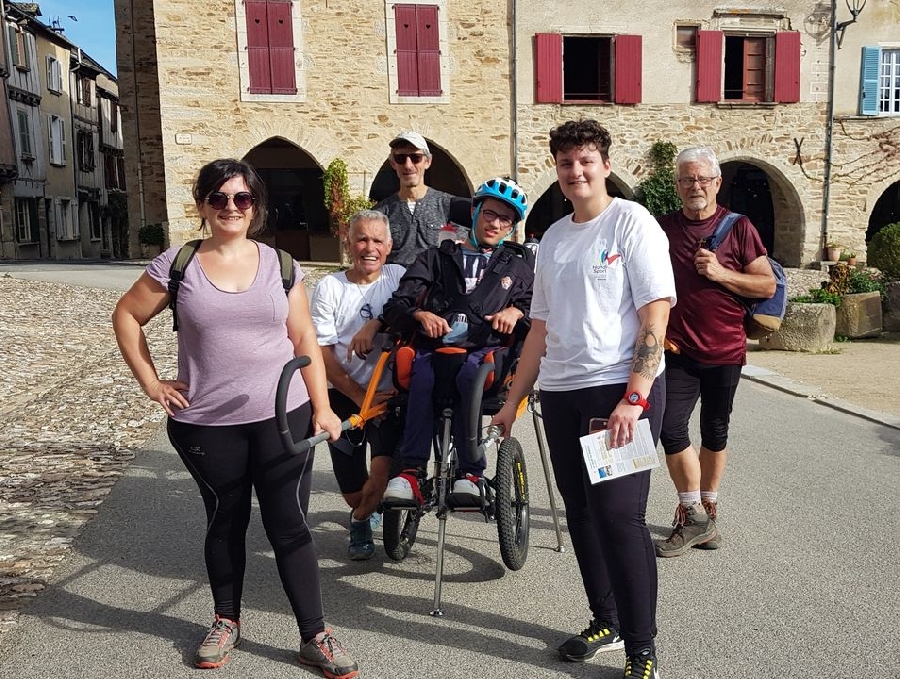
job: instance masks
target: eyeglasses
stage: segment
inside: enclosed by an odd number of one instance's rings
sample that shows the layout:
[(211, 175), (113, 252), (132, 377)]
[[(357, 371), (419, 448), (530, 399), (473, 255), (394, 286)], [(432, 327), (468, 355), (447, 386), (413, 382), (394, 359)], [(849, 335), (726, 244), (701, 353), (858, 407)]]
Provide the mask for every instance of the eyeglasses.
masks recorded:
[(242, 191), (232, 195), (217, 191), (210, 194), (205, 200), (213, 210), (222, 210), (226, 208), (230, 199), (232, 199), (235, 207), (239, 210), (244, 211), (248, 210), (255, 202), (255, 197), (249, 192)]
[(702, 187), (708, 187), (717, 177), (700, 177), (690, 178), (686, 177), (677, 179), (677, 183), (684, 188), (691, 188), (695, 182)]
[(366, 320), (372, 320), (375, 316), (371, 304), (367, 302), (362, 307), (359, 312), (361, 317)]
[(481, 213), (489, 224), (498, 221), (502, 227), (510, 227), (513, 223), (513, 218), (507, 215), (501, 214), (489, 209), (483, 209)]
[(414, 165), (417, 165), (422, 162), (426, 155), (422, 153), (396, 153), (392, 155), (394, 162), (398, 165), (406, 165), (407, 160), (411, 160)]

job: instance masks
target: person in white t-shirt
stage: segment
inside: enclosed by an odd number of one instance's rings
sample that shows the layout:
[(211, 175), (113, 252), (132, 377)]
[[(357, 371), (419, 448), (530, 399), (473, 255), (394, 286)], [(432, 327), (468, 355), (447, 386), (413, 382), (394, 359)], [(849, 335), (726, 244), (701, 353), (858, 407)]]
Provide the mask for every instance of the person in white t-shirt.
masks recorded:
[[(316, 286), (311, 303), (311, 312), (330, 385), (329, 394), (332, 409), (343, 419), (359, 411), (380, 352), (375, 339), (382, 325), (379, 319), (384, 304), (396, 289), (406, 268), (395, 264), (385, 264), (392, 242), (388, 217), (381, 212), (365, 210), (355, 214), (349, 221), (348, 244), (351, 267), (323, 278)], [(351, 522), (348, 555), (351, 560), (365, 560), (375, 555), (370, 519), (381, 499), (391, 471), (392, 461), (402, 430), (396, 418), (390, 415), (367, 423), (363, 431), (345, 432), (337, 441), (328, 443), (336, 479), (345, 500), (351, 508)], [(387, 400), (391, 394), (390, 372), (386, 370), (375, 403)], [(371, 470), (367, 469), (366, 442), (371, 450)]]
[(608, 196), (605, 183), (611, 171), (608, 152), (611, 142), (609, 132), (593, 119), (567, 122), (550, 132), (550, 150), (555, 160), (559, 187), (574, 208), (574, 213), (555, 222), (545, 233), (538, 252), (529, 331), (506, 404), (493, 419), (509, 435), (516, 417), (516, 406), (538, 380), (544, 423), (557, 485), (565, 503), (568, 526), (592, 616), (589, 626), (557, 649), (563, 660), (580, 662), (591, 659), (600, 650), (626, 649), (625, 678), (658, 678), (654, 638), (656, 634), (657, 575), (654, 548), (645, 520), (650, 476), (649, 470), (592, 485), (585, 467), (579, 440), (598, 419), (604, 421), (614, 447), (631, 442), (639, 418), (648, 418), (654, 441), (659, 437), (665, 400), (663, 345), (669, 310), (677, 299), (666, 237), (650, 213), (636, 203)]

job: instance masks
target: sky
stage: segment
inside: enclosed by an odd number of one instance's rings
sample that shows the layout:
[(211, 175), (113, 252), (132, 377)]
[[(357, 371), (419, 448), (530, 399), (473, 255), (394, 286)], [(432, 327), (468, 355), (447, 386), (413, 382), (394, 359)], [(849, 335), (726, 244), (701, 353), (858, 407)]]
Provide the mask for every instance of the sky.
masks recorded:
[[(56, 18), (64, 31), (63, 35), (71, 42), (79, 47), (112, 74), (116, 75), (116, 39), (114, 9), (114, 0), (36, 0), (40, 6), (42, 16), (37, 18), (49, 27)], [(78, 20), (73, 20), (69, 16), (74, 16)]]

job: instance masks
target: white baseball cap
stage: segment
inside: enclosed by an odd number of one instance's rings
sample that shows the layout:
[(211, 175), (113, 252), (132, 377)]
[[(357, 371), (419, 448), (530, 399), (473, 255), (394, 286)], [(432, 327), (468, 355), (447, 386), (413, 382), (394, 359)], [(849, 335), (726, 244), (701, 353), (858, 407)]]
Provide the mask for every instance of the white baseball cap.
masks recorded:
[(402, 131), (389, 144), (390, 148), (395, 148), (400, 145), (405, 144), (410, 144), (430, 157), (431, 153), (425, 138), (420, 134), (413, 131)]

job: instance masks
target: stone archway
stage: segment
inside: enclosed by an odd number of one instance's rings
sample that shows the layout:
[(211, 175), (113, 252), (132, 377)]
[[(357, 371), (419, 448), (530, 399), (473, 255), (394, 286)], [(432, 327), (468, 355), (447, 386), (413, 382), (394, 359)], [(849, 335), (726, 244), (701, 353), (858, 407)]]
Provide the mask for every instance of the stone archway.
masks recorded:
[(259, 239), (286, 250), (298, 261), (339, 261), (339, 250), (337, 241), (330, 232), (328, 216), (324, 206), (324, 193), (322, 179), (323, 169), (311, 155), (293, 143), (281, 137), (272, 137), (251, 149), (243, 158), (258, 171), (267, 188), (269, 215), (266, 229)]
[(900, 181), (896, 181), (885, 189), (877, 200), (869, 217), (866, 235), (866, 243), (868, 243), (877, 232), (889, 224), (900, 222)]
[[(562, 193), (557, 182), (555, 180), (532, 205), (528, 212), (525, 225), (525, 235), (540, 238), (550, 225), (559, 219), (573, 212), (572, 206)], [(632, 199), (634, 194), (629, 187), (612, 173), (606, 180), (606, 189), (610, 196)]]
[[(432, 154), (432, 162), (425, 174), (425, 182), (428, 186), (455, 196), (471, 198), (473, 193), (471, 185), (463, 169), (453, 156), (430, 139), (426, 139)], [(374, 178), (369, 193), (369, 198), (377, 202), (399, 191), (399, 179), (386, 158)]]
[(718, 202), (736, 212), (747, 215), (756, 227), (770, 256), (787, 266), (801, 267), (805, 240), (805, 215), (802, 204), (794, 187), (781, 172), (772, 166), (752, 158), (740, 157), (720, 161), (723, 182), (718, 197)]

